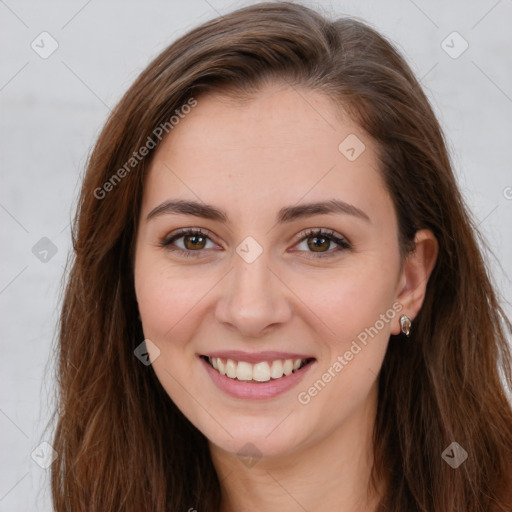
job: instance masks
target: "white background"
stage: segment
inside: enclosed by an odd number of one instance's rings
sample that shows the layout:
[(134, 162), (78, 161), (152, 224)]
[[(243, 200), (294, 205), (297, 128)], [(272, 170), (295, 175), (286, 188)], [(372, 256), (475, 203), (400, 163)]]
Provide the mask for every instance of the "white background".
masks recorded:
[[(0, 233), (2, 249), (0, 272), (1, 343), (0, 438), (0, 511), (51, 511), (47, 472), (30, 459), (32, 451), (44, 440), (43, 431), (50, 414), (53, 379), (51, 359), (59, 306), (59, 293), (70, 241), (70, 224), (85, 160), (110, 110), (148, 62), (181, 34), (204, 21), (252, 2), (216, 0), (130, 1), (97, 0), (49, 1), (0, 0), (0, 174)], [(452, 1), (401, 0), (387, 1), (331, 1), (303, 3), (321, 7), (325, 14), (354, 15), (372, 24), (399, 46), (424, 86), (445, 131), (461, 189), (495, 256), (488, 260), (510, 315), (512, 260), (511, 224), (512, 212), (512, 146), (512, 0)], [(455, 30), (470, 44), (467, 50), (455, 60), (444, 51), (440, 43)], [(60, 46), (51, 56), (44, 60), (30, 46), (42, 31), (50, 33)], [(32, 252), (32, 247), (43, 237), (51, 239), (58, 252), (44, 264)], [(447, 42), (457, 50), (463, 41), (451, 38)]]

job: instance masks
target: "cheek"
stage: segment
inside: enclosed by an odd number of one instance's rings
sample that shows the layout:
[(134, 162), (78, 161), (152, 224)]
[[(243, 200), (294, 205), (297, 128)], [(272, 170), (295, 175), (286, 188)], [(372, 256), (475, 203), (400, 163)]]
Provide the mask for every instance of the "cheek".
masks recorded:
[(304, 301), (318, 319), (323, 334), (333, 348), (340, 349), (371, 327), (380, 319), (382, 314), (387, 315), (384, 327), (379, 321), (378, 328), (388, 334), (391, 327), (391, 321), (394, 314), (392, 307), (394, 296), (394, 281), (396, 269), (385, 272), (379, 271), (379, 265), (364, 264), (339, 269), (322, 278), (320, 274), (307, 277), (306, 273), (300, 280), (296, 280), (294, 288), (300, 297), (305, 297)]
[(185, 388), (185, 383), (193, 381), (194, 377), (196, 359), (191, 341), (198, 326), (197, 312), (202, 298), (211, 286), (184, 269), (171, 268), (167, 261), (142, 253), (135, 267), (135, 288), (145, 338), (155, 343), (159, 350), (159, 356), (152, 363), (156, 375), (169, 396), (188, 417), (195, 417), (194, 408), (190, 406), (190, 397)]
[(135, 265), (135, 287), (139, 310), (146, 337), (158, 342), (170, 337), (178, 341), (183, 338), (177, 335), (186, 323), (187, 317), (192, 315), (193, 310), (198, 304), (201, 298), (205, 294), (209, 287), (204, 281), (193, 277), (186, 269), (170, 269), (166, 262), (141, 254)]
[(394, 286), (398, 266), (390, 262), (388, 272), (382, 272), (382, 258), (372, 260), (368, 258), (360, 265), (348, 266), (332, 274), (328, 280), (303, 279), (299, 293), (308, 298), (307, 304), (319, 319), (315, 331), (322, 334), (320, 340), (325, 349), (317, 370), (301, 387), (300, 404), (306, 404), (309, 412), (317, 411), (312, 417), (332, 417), (334, 422), (340, 421), (365, 400), (376, 379), (386, 352), (391, 328), (398, 314), (393, 308)]

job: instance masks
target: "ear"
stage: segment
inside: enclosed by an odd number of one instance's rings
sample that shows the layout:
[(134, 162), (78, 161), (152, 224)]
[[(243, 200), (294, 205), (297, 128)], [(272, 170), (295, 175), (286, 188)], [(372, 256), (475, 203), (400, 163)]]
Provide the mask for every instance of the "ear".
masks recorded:
[(402, 305), (402, 309), (392, 327), (391, 334), (395, 335), (401, 333), (399, 319), (402, 314), (407, 315), (412, 321), (418, 313), (424, 301), (428, 280), (435, 265), (438, 253), (438, 241), (430, 230), (424, 229), (416, 232), (415, 239), (415, 247), (413, 251), (406, 256), (398, 284), (396, 300)]

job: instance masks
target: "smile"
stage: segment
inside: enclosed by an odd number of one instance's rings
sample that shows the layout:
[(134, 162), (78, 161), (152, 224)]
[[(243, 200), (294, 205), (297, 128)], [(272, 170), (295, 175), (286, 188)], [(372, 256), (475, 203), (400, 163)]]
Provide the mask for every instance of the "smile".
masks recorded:
[(238, 399), (256, 399), (263, 400), (273, 398), (296, 386), (304, 377), (311, 368), (315, 366), (316, 359), (305, 355), (277, 352), (248, 353), (239, 351), (226, 351), (198, 356), (202, 364), (215, 386), (224, 393)]
[(234, 380), (245, 381), (267, 382), (273, 379), (278, 379), (291, 374), (299, 370), (312, 359), (278, 359), (271, 361), (264, 361), (253, 364), (246, 361), (236, 361), (230, 358), (225, 359), (218, 357), (207, 357), (209, 364), (222, 375)]

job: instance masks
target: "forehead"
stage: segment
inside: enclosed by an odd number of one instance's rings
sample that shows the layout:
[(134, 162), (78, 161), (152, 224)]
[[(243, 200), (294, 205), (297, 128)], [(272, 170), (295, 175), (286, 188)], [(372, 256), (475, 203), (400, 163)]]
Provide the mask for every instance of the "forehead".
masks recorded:
[(295, 204), (303, 198), (312, 201), (335, 197), (357, 203), (361, 210), (375, 202), (390, 201), (380, 174), (374, 143), (357, 124), (352, 121), (334, 101), (319, 92), (280, 85), (274, 85), (263, 89), (250, 98), (240, 101), (235, 97), (218, 93), (201, 95), (197, 100), (197, 106), (185, 115), (158, 147), (146, 179), (143, 210), (169, 198), (198, 199), (211, 203), (223, 202), (228, 198), (232, 207), (237, 207), (239, 214), (278, 203)]

